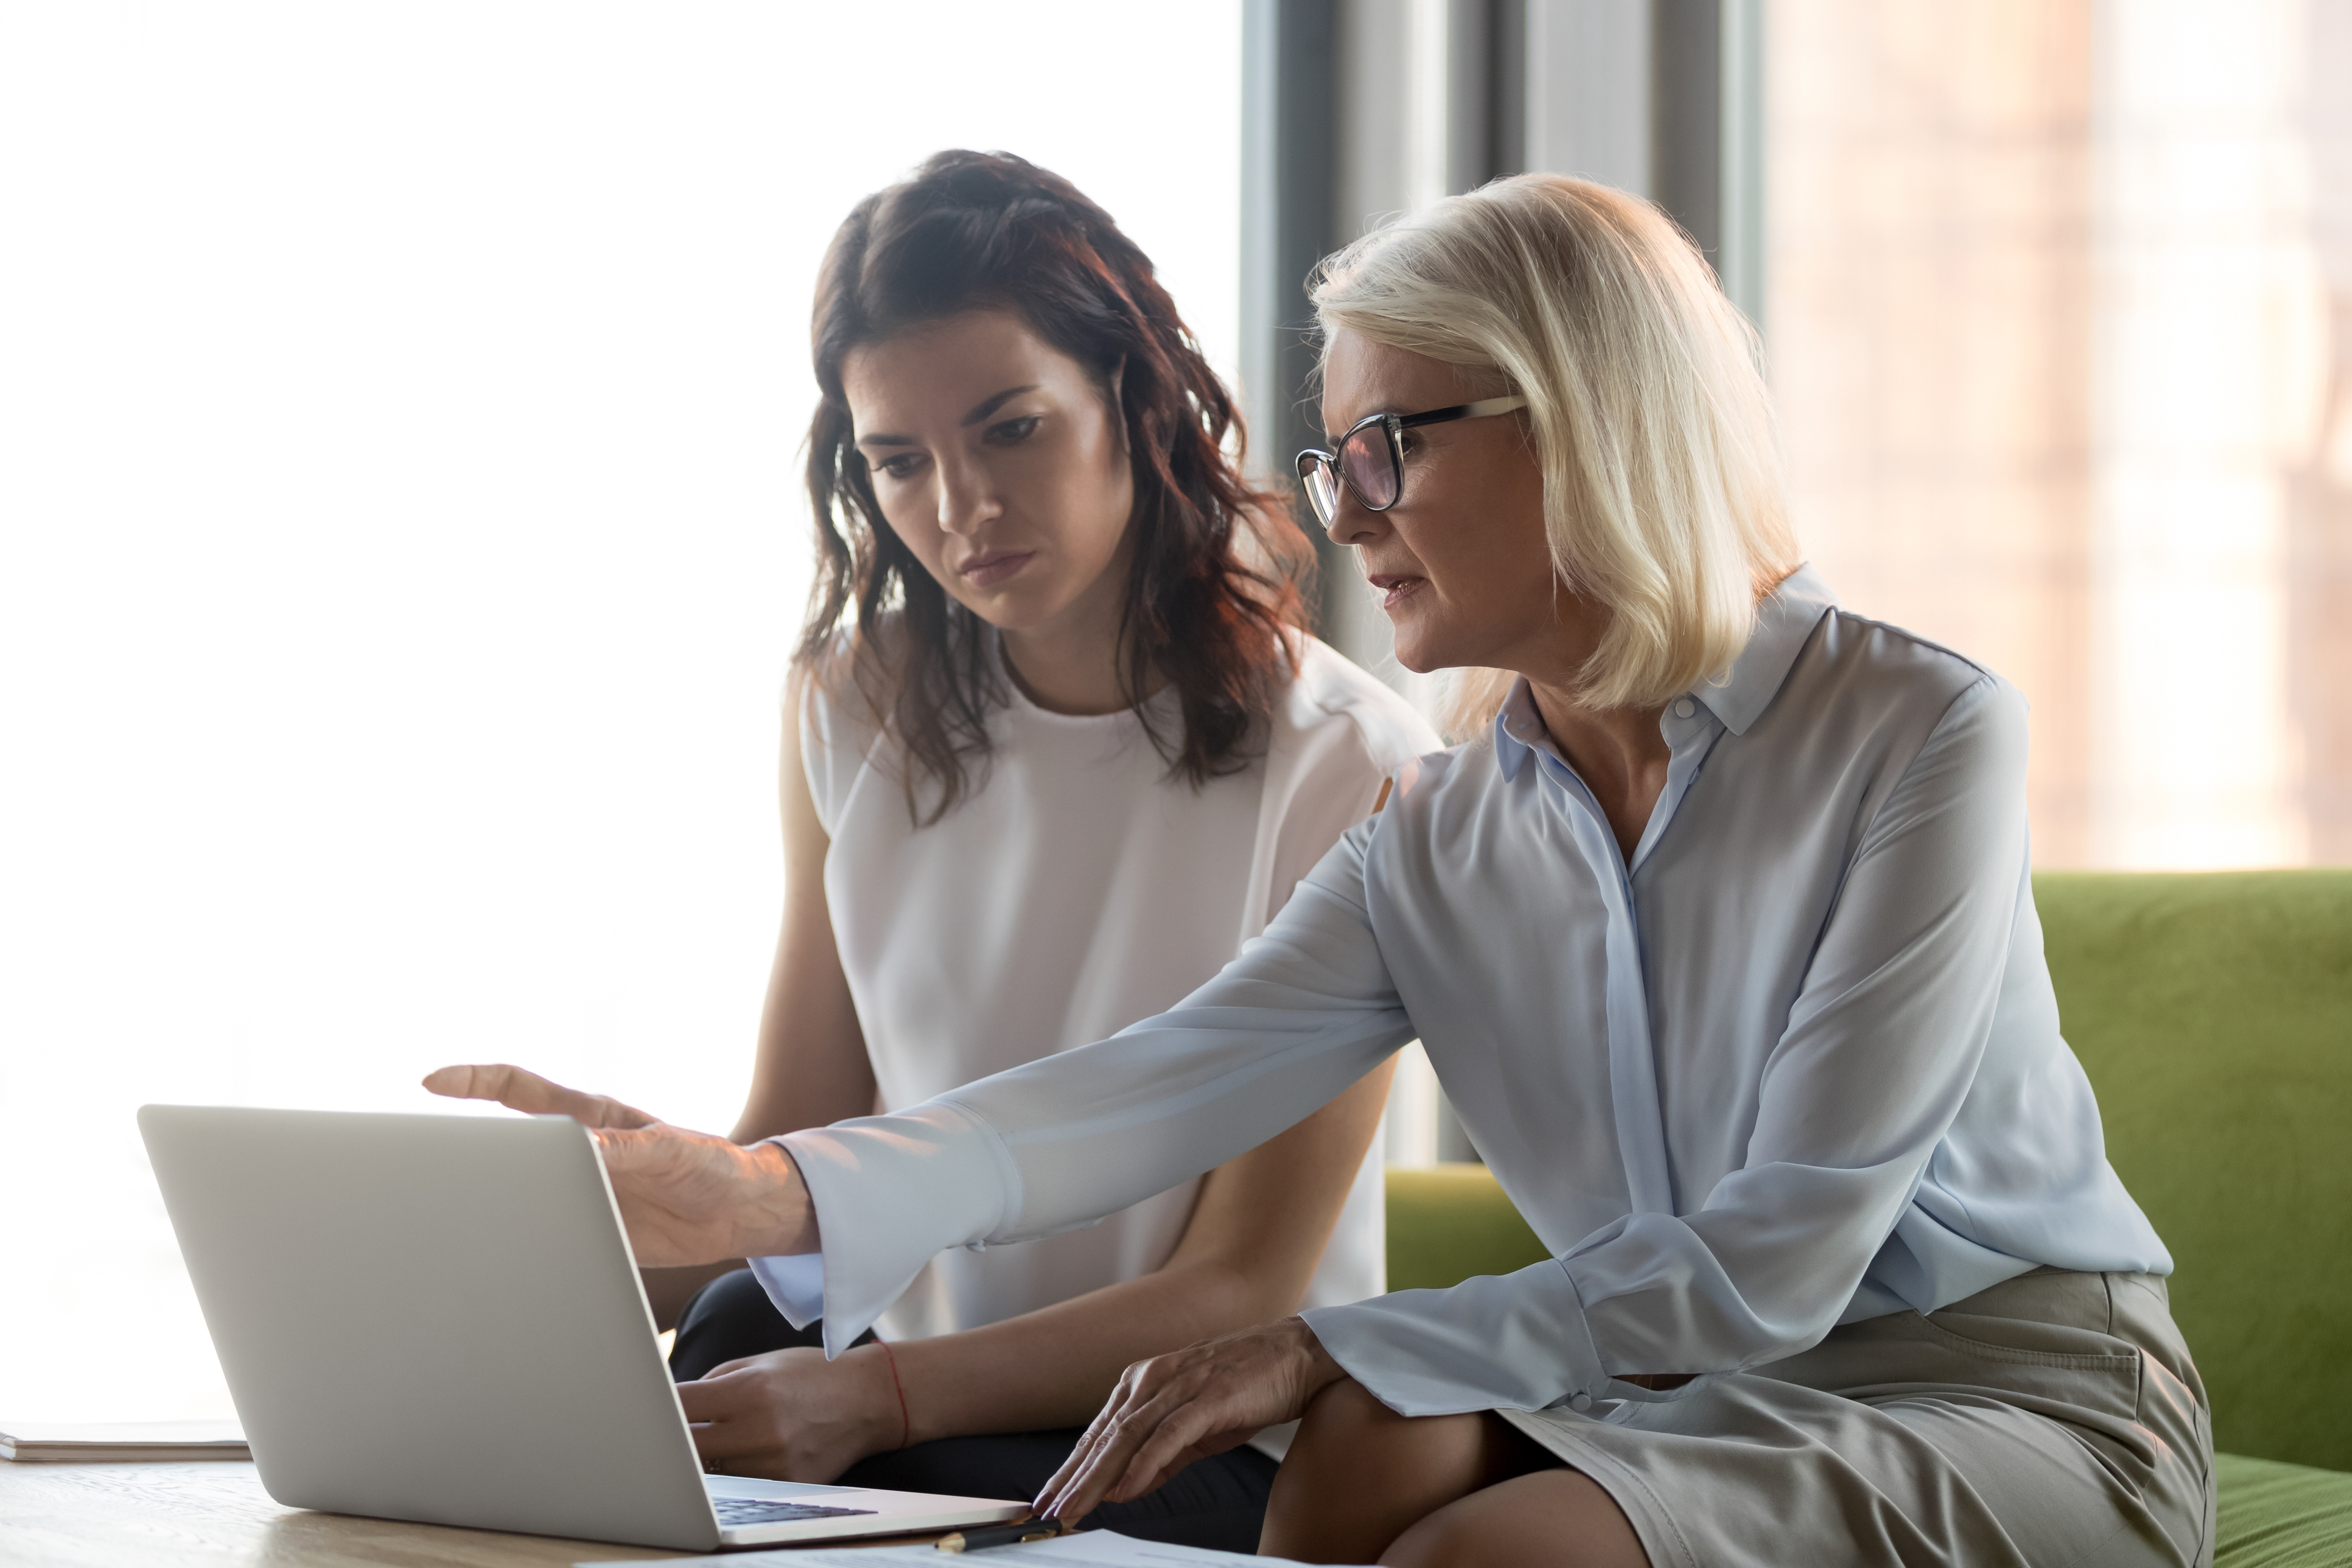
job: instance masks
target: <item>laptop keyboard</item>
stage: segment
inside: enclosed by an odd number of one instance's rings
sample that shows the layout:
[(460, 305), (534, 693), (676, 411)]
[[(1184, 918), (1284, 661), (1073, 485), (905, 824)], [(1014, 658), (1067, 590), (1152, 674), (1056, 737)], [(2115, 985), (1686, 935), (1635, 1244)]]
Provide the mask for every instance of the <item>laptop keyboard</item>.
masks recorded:
[(721, 1527), (738, 1527), (815, 1519), (874, 1514), (874, 1510), (835, 1507), (739, 1497), (721, 1497), (711, 1500)]

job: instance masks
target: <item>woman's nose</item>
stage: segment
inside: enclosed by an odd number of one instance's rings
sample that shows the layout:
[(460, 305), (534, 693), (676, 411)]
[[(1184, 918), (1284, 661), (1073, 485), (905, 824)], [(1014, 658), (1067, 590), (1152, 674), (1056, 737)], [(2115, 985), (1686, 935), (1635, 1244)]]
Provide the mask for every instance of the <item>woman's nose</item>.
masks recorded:
[(1345, 485), (1339, 485), (1332, 516), (1325, 530), (1327, 536), (1336, 544), (1343, 546), (1360, 545), (1370, 540), (1385, 526), (1381, 514), (1370, 511), (1361, 505)]
[(968, 462), (942, 463), (939, 470), (939, 524), (944, 532), (966, 536), (1003, 510), (983, 467)]

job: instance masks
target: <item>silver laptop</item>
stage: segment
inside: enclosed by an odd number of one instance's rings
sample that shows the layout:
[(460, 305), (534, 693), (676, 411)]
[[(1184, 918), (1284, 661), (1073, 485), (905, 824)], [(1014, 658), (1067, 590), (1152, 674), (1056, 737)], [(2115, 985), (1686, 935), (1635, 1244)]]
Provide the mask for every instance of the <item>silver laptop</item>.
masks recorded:
[(955, 1528), (1022, 1517), (1024, 1503), (704, 1475), (664, 1360), (625, 1233), (589, 1132), (571, 1119), (359, 1114), (149, 1105), (138, 1116), (150, 1157), (265, 1489), (282, 1504), (352, 1514), (691, 1550)]

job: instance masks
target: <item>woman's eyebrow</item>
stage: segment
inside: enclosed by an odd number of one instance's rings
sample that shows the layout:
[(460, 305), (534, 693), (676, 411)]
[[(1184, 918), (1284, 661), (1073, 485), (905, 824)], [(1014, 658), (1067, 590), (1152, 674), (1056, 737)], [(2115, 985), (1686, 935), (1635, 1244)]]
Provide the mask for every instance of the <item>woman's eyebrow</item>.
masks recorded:
[(968, 427), (985, 420), (1009, 400), (1023, 394), (1038, 390), (1034, 383), (1006, 389), (994, 395), (979, 404), (960, 421), (960, 427)]
[[(1000, 391), (979, 404), (960, 420), (960, 427), (969, 427), (986, 419), (1008, 401), (1023, 394), (1038, 390), (1036, 384), (1027, 384)], [(856, 436), (855, 445), (861, 447), (914, 446), (919, 444), (914, 437), (891, 433), (874, 433)]]

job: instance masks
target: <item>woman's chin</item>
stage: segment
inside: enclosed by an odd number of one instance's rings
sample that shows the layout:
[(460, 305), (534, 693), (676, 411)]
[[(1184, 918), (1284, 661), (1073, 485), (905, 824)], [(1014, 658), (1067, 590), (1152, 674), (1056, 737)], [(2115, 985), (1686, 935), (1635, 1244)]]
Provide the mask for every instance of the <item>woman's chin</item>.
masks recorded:
[(1409, 613), (1402, 615), (1391, 612), (1393, 633), (1392, 656), (1400, 666), (1417, 674), (1430, 674), (1463, 662), (1460, 658), (1449, 657), (1445, 645), (1449, 639), (1434, 634), (1439, 629), (1427, 626), (1425, 616)]
[(1426, 588), (1388, 610), (1392, 628), (1391, 654), (1397, 664), (1419, 676), (1462, 668), (1511, 668), (1511, 641), (1497, 637), (1497, 627), (1466, 613), (1457, 617)]
[(1055, 594), (1051, 584), (1017, 583), (995, 591), (967, 586), (952, 596), (977, 617), (1001, 633), (1018, 636), (1050, 625), (1067, 606), (1066, 596)]

